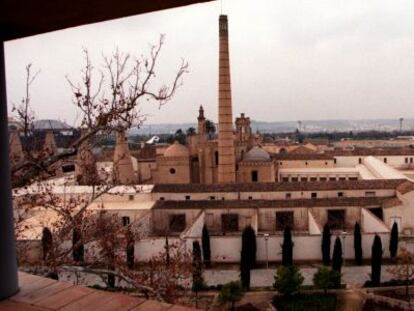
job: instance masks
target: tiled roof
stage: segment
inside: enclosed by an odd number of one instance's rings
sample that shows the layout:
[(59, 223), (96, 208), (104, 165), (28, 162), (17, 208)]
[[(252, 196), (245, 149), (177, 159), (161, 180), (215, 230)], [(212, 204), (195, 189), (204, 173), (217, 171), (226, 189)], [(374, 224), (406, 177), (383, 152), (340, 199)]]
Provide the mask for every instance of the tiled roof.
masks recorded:
[(340, 197), (338, 198), (290, 199), (280, 200), (196, 200), (174, 201), (157, 201), (153, 207), (153, 209), (191, 209), (208, 208), (213, 209), (218, 208), (222, 209), (231, 208), (289, 208), (312, 207), (327, 207), (350, 206), (381, 206), (384, 202), (390, 198), (370, 197)]
[(377, 179), (375, 180), (358, 180), (336, 181), (319, 181), (297, 182), (258, 183), (246, 183), (224, 184), (155, 184), (152, 193), (201, 193), (224, 192), (267, 192), (290, 191), (316, 191), (339, 190), (357, 190), (394, 189), (407, 180), (403, 179)]
[(397, 186), (396, 190), (400, 193), (403, 194), (410, 192), (414, 190), (414, 183), (410, 182), (411, 181), (406, 181)]

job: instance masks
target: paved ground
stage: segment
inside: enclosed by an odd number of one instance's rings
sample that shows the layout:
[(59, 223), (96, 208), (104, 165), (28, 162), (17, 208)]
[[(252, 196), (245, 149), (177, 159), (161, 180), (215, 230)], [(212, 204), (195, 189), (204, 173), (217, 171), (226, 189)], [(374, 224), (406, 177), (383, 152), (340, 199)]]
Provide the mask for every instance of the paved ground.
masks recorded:
[[(370, 279), (370, 274), (371, 266), (350, 266), (348, 267), (343, 267), (342, 274), (343, 272), (342, 282), (352, 286), (360, 286)], [(204, 270), (204, 279), (208, 285), (214, 285), (223, 284), (235, 280), (239, 280), (239, 270)], [(274, 281), (275, 269), (258, 269), (256, 270), (252, 270), (251, 277), (251, 287), (265, 287), (272, 286)], [(304, 281), (304, 285), (312, 285), (313, 283), (312, 279), (314, 274), (317, 270), (317, 268), (301, 268), (301, 272), (305, 279)], [(392, 277), (386, 270), (386, 266), (382, 266), (382, 281), (389, 281)]]

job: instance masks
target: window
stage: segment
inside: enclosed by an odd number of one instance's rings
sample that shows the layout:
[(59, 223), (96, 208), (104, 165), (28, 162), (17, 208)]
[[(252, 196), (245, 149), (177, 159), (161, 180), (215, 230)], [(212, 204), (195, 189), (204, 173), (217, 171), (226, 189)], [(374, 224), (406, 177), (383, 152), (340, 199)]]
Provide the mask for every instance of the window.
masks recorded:
[(294, 213), (292, 212), (276, 212), (276, 231), (282, 231), (287, 227), (291, 227), (289, 228), (293, 229), (294, 221)]
[(172, 232), (181, 232), (184, 230), (185, 230), (186, 225), (186, 221), (185, 214), (172, 214), (174, 215), (169, 215), (169, 230)]
[(362, 163), (362, 159), (360, 157), (358, 160), (359, 165), (360, 164)]
[(337, 195), (339, 197), (343, 197), (344, 196), (343, 192), (338, 192)]
[(369, 208), (369, 211), (381, 220), (383, 220), (383, 211), (381, 207), (377, 207), (379, 208)]
[(215, 151), (214, 156), (215, 154), (215, 165), (218, 166), (219, 162), (219, 155), (218, 151)]
[(283, 162), (279, 162), (279, 165), (283, 165)]
[(410, 161), (411, 165), (413, 162), (413, 158), (411, 156)]
[(329, 177), (329, 181), (336, 181), (336, 177)]
[(285, 196), (286, 199), (291, 199), (291, 193), (286, 193)]
[(234, 232), (239, 230), (238, 217), (240, 215), (236, 214), (223, 214), (221, 215), (222, 223), (222, 231), (225, 232)]
[(251, 200), (253, 199), (252, 196), (249, 196), (248, 199)]
[(306, 182), (308, 180), (307, 177), (301, 177), (301, 181), (304, 182)]
[(325, 181), (328, 179), (325, 177), (321, 177), (320, 176), (319, 181)]
[(328, 221), (330, 228), (335, 229), (344, 229), (345, 223), (345, 210), (341, 209), (343, 210), (329, 210), (327, 211)]
[(190, 200), (191, 198), (191, 196), (190, 195), (186, 195), (185, 198), (185, 200)]
[(292, 177), (291, 180), (293, 182), (298, 182), (298, 177)]
[(346, 179), (346, 177), (339, 177), (339, 181), (345, 181)]
[(255, 170), (251, 172), (251, 181), (253, 182), (257, 182), (258, 180), (258, 171)]
[(349, 177), (350, 182), (351, 180), (354, 181), (359, 179), (356, 177)]
[(337, 162), (336, 158), (334, 158), (334, 164), (338, 163)]
[(328, 165), (328, 162), (325, 162), (325, 165)]
[(130, 201), (133, 201), (134, 199), (134, 195), (129, 195), (128, 197)]
[(67, 165), (63, 165), (62, 168), (62, 172), (64, 173), (71, 172), (75, 171), (75, 165), (73, 164), (65, 164)]
[(159, 199), (160, 201), (164, 201), (166, 199), (164, 197), (160, 197)]
[(210, 200), (215, 200), (215, 196), (210, 196)]
[(383, 159), (384, 163), (387, 163), (387, 158), (385, 158)]
[(375, 197), (376, 194), (375, 191), (366, 191), (365, 194), (366, 197)]
[(311, 194), (311, 198), (317, 198), (317, 193), (316, 192), (312, 192)]
[(169, 174), (175, 174), (176, 172), (175, 168), (170, 168), (169, 172), (171, 173)]
[(308, 164), (308, 162), (305, 162), (306, 167)]
[(317, 177), (312, 177), (311, 176), (310, 181), (317, 181)]
[(408, 162), (408, 158), (406, 156), (405, 161), (406, 165)]
[(122, 219), (122, 225), (124, 226), (128, 226), (130, 223), (130, 217), (126, 216), (123, 216)]
[(282, 180), (284, 182), (289, 182), (289, 178), (287, 177), (283, 177)]

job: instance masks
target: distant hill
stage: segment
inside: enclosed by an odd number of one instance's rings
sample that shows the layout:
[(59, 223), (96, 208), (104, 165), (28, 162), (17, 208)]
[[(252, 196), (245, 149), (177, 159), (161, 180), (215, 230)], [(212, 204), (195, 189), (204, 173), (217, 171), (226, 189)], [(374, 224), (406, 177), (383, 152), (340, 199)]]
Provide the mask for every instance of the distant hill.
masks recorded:
[[(350, 120), (342, 120), (302, 120), (301, 130), (305, 132), (332, 132), (336, 131), (340, 132), (347, 131), (355, 131), (353, 132), (374, 130), (383, 131), (392, 131), (399, 130), (400, 125), (398, 119), (372, 119)], [(164, 124), (145, 124), (139, 129), (134, 128), (130, 130), (130, 135), (134, 135), (138, 134), (145, 135), (152, 135), (173, 133), (180, 128), (184, 131), (190, 127), (197, 127), (197, 123), (179, 123), (175, 124), (171, 123), (166, 123)], [(265, 122), (252, 120), (252, 127), (253, 131), (258, 130), (263, 133), (272, 133), (291, 132), (296, 130), (298, 126), (298, 121)], [(403, 120), (403, 130), (414, 130), (414, 119), (409, 118)]]

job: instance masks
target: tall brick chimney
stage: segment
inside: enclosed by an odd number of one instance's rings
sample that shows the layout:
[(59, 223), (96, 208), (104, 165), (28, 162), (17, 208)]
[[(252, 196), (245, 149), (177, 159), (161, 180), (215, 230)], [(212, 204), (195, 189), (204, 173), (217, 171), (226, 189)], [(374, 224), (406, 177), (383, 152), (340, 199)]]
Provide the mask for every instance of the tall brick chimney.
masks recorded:
[(234, 146), (233, 123), (232, 111), (231, 88), (230, 71), (228, 39), (228, 23), (226, 15), (220, 15), (219, 20), (219, 110), (218, 108), (219, 114), (218, 119), (219, 123), (218, 142), (218, 183), (234, 183), (236, 178), (235, 173), (235, 151)]

